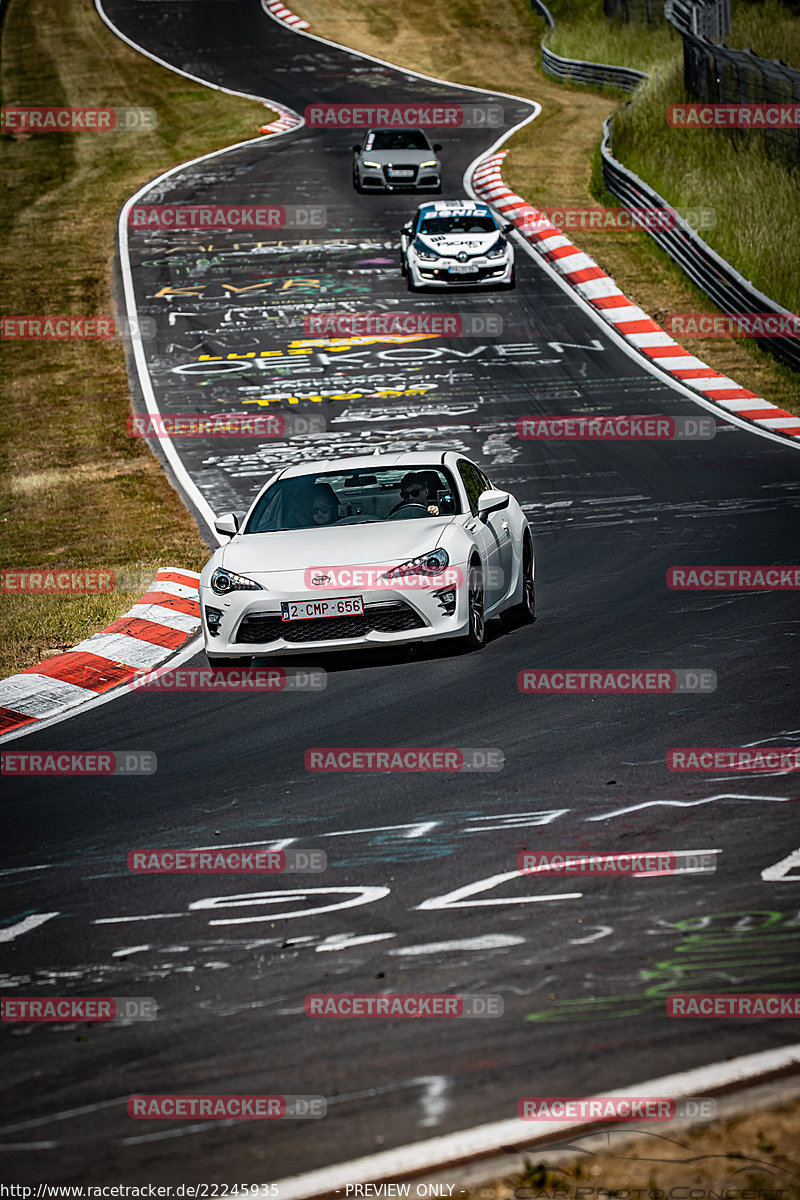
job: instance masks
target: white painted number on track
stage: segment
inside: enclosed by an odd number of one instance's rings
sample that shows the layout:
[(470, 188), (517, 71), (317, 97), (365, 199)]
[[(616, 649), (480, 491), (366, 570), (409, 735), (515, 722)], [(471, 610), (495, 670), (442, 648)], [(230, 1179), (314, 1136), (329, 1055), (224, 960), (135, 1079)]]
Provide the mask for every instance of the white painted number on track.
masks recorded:
[(761, 871), (761, 878), (765, 881), (800, 881), (800, 873), (788, 874), (792, 868), (800, 868), (800, 848), (790, 853), (787, 857)]

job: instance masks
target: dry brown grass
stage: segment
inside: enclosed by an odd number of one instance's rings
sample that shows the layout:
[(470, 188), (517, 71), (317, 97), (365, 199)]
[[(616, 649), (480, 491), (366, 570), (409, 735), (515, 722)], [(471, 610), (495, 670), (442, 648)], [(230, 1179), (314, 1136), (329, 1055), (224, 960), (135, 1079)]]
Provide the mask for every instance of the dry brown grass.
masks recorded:
[[(142, 183), (181, 161), (252, 136), (271, 114), (259, 104), (211, 92), (156, 65), (111, 35), (88, 0), (10, 0), (3, 28), (2, 92), (4, 105), (125, 105), (156, 108), (159, 126), (152, 133), (0, 134), (0, 153), (6, 185), (0, 213), (1, 312), (6, 315), (114, 315), (111, 294), (115, 222), (119, 207)], [(194, 523), (145, 444), (126, 435), (129, 395), (122, 344), (118, 342), (3, 342), (4, 393), (0, 419), (3, 465), (0, 495), (4, 566), (143, 568), (145, 574), (167, 564), (199, 569), (208, 554)], [(135, 598), (130, 593), (104, 596), (2, 596), (0, 604), (0, 676), (21, 669), (90, 635), (126, 610)]]

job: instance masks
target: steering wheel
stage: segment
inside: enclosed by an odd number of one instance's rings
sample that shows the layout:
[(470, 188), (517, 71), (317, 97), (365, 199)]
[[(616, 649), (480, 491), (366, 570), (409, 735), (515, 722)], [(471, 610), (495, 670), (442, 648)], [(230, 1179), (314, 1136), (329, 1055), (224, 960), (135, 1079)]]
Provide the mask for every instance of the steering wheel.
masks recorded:
[[(389, 515), (387, 519), (398, 519), (405, 509), (419, 509), (425, 516), (429, 515), (427, 506), (414, 502), (405, 502), (394, 509)], [(405, 514), (404, 518), (412, 514)]]

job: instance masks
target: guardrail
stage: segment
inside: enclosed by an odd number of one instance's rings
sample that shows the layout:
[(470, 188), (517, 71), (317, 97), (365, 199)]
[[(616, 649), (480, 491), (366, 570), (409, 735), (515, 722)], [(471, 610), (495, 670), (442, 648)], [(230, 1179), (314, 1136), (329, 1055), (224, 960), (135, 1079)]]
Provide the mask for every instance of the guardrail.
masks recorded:
[[(673, 212), (674, 228), (664, 229), (647, 228), (647, 232), (668, 255), (679, 264), (692, 281), (709, 296), (722, 311), (730, 314), (745, 313), (768, 313), (790, 318), (792, 314), (756, 288), (713, 250), (668, 204), (663, 198), (635, 174), (615, 159), (610, 147), (611, 118), (604, 121), (601, 148), (602, 171), (605, 186), (629, 208), (654, 207)], [(763, 349), (768, 350), (777, 359), (800, 371), (800, 337), (774, 337), (765, 339), (755, 339)]]
[[(597, 88), (610, 86), (626, 92), (631, 92), (649, 77), (646, 73), (628, 68), (589, 61), (570, 59), (558, 55), (546, 47), (546, 36), (540, 46), (542, 71), (561, 82), (566, 81), (574, 82)], [(543, 16), (550, 30), (555, 29), (555, 20), (543, 0), (531, 0), (532, 7)]]
[[(730, 30), (729, 0), (716, 0), (715, 4), (699, 5), (680, 0), (667, 0), (664, 11), (666, 19), (682, 36), (684, 47), (684, 82), (687, 94), (705, 102), (740, 104), (752, 103), (797, 105), (800, 100), (800, 72), (779, 60), (765, 60), (751, 50), (740, 50), (716, 43)], [(760, 130), (769, 152), (780, 157), (791, 167), (796, 168), (800, 162), (800, 128), (766, 128)], [(734, 137), (753, 137), (750, 129), (729, 134)]]
[(541, 45), (541, 61), (543, 72), (561, 81), (567, 80), (595, 87), (605, 87), (612, 86), (626, 92), (632, 92), (649, 77), (646, 73), (634, 69), (562, 57), (549, 50), (543, 41)]
[[(668, 229), (645, 229), (661, 248), (681, 267), (694, 284), (706, 293), (722, 311), (730, 314), (747, 313), (768, 313), (790, 318), (792, 314), (761, 292), (715, 252), (684, 219), (675, 212)], [(569, 79), (598, 86), (609, 85), (631, 92), (649, 77), (646, 73), (626, 68), (562, 58), (548, 49), (544, 40), (541, 44), (542, 70), (560, 80)], [(653, 207), (673, 211), (666, 201), (635, 174), (614, 158), (610, 147), (611, 117), (604, 122), (601, 149), (602, 174), (606, 188), (625, 205), (632, 208)], [(716, 21), (721, 29), (729, 18), (729, 0), (716, 0), (706, 5), (676, 0), (667, 0), (666, 9), (681, 10), (677, 19), (698, 25)], [(794, 369), (800, 370), (800, 339), (792, 337), (773, 337), (766, 339), (755, 339), (761, 347)], [(551, 31), (556, 22), (543, 0), (531, 0), (531, 5), (543, 15)], [(684, 40), (700, 41), (718, 51), (704, 36), (687, 33)], [(705, 17), (697, 15), (699, 9), (704, 11)]]

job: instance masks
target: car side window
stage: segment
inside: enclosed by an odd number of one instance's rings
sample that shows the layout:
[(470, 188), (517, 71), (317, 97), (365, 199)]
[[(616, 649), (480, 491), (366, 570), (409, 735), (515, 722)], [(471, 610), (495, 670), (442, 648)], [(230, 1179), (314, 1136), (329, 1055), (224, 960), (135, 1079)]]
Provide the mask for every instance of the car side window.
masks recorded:
[(478, 509), (477, 504), (478, 498), (484, 491), (489, 490), (488, 482), (479, 470), (472, 464), (464, 460), (459, 460), (458, 469), (466, 490), (472, 514), (476, 516)]

